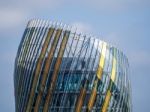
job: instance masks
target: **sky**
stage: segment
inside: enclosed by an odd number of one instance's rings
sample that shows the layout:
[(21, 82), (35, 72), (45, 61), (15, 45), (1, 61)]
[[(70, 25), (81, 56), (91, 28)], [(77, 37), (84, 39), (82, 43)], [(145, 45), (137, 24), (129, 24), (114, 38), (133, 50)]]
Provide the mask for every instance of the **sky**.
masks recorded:
[(84, 33), (93, 35), (100, 39), (112, 44), (120, 49), (125, 53), (129, 60), (130, 66), (130, 75), (132, 90), (132, 96), (133, 112), (150, 112), (150, 105), (149, 107), (150, 99), (149, 95), (150, 93), (150, 44), (150, 1), (148, 0), (28, 0), (24, 1), (16, 0), (0, 0), (0, 111), (5, 112), (15, 112), (14, 87), (13, 77), (14, 67), (14, 62), (17, 50), (27, 23), (31, 19), (37, 18), (55, 21), (59, 21), (77, 27), (79, 31)]

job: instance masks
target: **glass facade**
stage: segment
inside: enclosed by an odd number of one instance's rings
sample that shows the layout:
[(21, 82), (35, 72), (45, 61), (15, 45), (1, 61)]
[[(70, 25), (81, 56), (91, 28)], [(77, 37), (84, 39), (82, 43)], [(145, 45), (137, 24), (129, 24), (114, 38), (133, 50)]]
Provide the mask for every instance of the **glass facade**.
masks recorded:
[(132, 112), (131, 95), (130, 81), (129, 74), (129, 66), (127, 57), (121, 51), (105, 42), (91, 36), (85, 35), (78, 33), (71, 27), (62, 24), (49, 21), (39, 20), (32, 20), (28, 22), (28, 23), (19, 46), (15, 61), (14, 79), (15, 95), (15, 104), (16, 112), (29, 112), (33, 111), (44, 112), (86, 112)]

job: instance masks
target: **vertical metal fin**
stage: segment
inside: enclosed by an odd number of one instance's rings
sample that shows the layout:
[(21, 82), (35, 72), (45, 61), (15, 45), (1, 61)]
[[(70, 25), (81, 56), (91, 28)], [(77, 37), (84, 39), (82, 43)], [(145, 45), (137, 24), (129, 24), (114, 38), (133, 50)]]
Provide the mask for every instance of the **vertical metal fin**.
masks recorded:
[(77, 101), (75, 109), (75, 112), (81, 112), (82, 107), (85, 99), (87, 86), (88, 86), (88, 80), (86, 80), (88, 79), (84, 80), (81, 88), (80, 91)]
[(111, 98), (111, 91), (109, 89), (106, 94), (106, 95), (103, 107), (102, 108), (102, 112), (107, 112), (107, 107), (108, 109), (109, 102)]
[(104, 42), (103, 41), (103, 45), (101, 54), (98, 68), (97, 72), (97, 76), (100, 81), (102, 76), (105, 60), (106, 52), (107, 48), (107, 44)]
[(114, 47), (113, 52), (113, 59), (112, 68), (111, 75), (111, 79), (109, 83), (108, 89), (106, 95), (102, 108), (102, 112), (107, 112), (107, 108), (108, 108), (112, 93), (111, 94), (112, 90), (111, 92), (113, 85), (113, 84), (115, 80), (116, 76), (116, 50)]
[(30, 112), (31, 110), (33, 100), (34, 96), (37, 83), (38, 79), (42, 64), (44, 56), (45, 56), (49, 43), (51, 38), (54, 31), (54, 28), (50, 28), (48, 32), (47, 36), (42, 47), (42, 49), (39, 57), (37, 63), (34, 76), (32, 77), (34, 77), (33, 82), (31, 87), (31, 91), (29, 96), (29, 100), (27, 106), (26, 112)]
[(50, 50), (48, 54), (48, 56), (46, 60), (46, 62), (42, 76), (42, 80), (41, 81), (38, 95), (36, 101), (34, 111), (37, 112), (38, 112), (39, 106), (40, 108), (40, 104), (44, 90), (46, 83), (47, 77), (49, 72), (50, 66), (52, 62), (52, 59), (54, 55), (55, 50), (57, 46), (58, 41), (61, 34), (62, 30), (58, 29), (54, 38), (54, 40), (51, 46)]
[(94, 86), (89, 100), (87, 110), (88, 111), (92, 110), (92, 108), (96, 99), (97, 93), (98, 79), (94, 81)]
[(44, 112), (48, 112), (49, 104), (51, 103), (52, 95), (53, 92), (55, 88), (57, 78), (58, 74), (62, 59), (65, 49), (67, 43), (70, 33), (70, 31), (65, 31), (65, 33), (62, 41), (60, 47), (58, 54), (58, 55), (54, 69), (54, 71), (52, 75), (50, 86), (49, 86), (45, 102), (43, 110)]
[(101, 78), (103, 73), (103, 71), (105, 60), (106, 52), (107, 48), (107, 44), (104, 42), (103, 42), (101, 54), (99, 63), (97, 71), (97, 77), (94, 82), (94, 86), (91, 93), (88, 104), (87, 111), (91, 111), (94, 105), (97, 95), (97, 93), (98, 81), (102, 79)]

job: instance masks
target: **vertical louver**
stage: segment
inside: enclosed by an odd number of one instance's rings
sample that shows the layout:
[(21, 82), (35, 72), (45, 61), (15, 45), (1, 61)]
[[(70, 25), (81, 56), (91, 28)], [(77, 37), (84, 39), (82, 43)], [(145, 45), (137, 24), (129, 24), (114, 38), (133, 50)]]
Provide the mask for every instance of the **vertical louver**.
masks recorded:
[(29, 21), (25, 30), (20, 44), (18, 50), (16, 57), (15, 64), (14, 76), (15, 96), (16, 112), (33, 112), (31, 111), (40, 112), (82, 112), (105, 112), (109, 111), (114, 112), (131, 112), (132, 109), (131, 104), (131, 95), (129, 73), (129, 67), (128, 60), (124, 54), (121, 51), (105, 42), (91, 36), (81, 34), (76, 32), (73, 28), (68, 26), (61, 23), (54, 22), (41, 20), (33, 20)]

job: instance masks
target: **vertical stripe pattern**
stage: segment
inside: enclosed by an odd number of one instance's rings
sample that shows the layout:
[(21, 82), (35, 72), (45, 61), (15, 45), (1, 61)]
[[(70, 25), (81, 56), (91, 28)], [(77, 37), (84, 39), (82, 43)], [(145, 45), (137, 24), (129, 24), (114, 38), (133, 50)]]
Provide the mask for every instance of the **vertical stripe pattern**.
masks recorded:
[(132, 112), (131, 91), (131, 85), (129, 76), (129, 65), (127, 57), (121, 51), (105, 42), (97, 38), (79, 33), (72, 27), (70, 27), (61, 23), (35, 19), (30, 21), (29, 21), (25, 30), (16, 55), (14, 73), (15, 102), (15, 106), (16, 112), (58, 112), (56, 111), (63, 112), (89, 112), (93, 111), (108, 112), (106, 111), (118, 112), (123, 111), (128, 112)]

